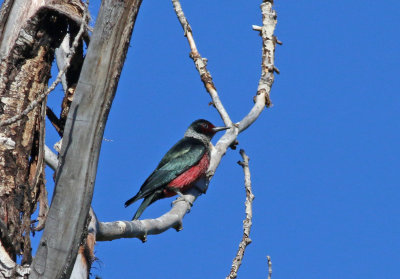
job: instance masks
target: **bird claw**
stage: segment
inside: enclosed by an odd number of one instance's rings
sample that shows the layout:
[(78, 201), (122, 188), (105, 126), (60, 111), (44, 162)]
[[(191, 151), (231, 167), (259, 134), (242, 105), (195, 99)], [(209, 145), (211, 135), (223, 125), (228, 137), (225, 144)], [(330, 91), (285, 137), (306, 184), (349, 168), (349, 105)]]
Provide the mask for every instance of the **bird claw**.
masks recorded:
[[(171, 188), (171, 190), (175, 192), (178, 196), (179, 194), (179, 198), (178, 198), (174, 201), (172, 203), (173, 205), (178, 202), (180, 201), (184, 201), (188, 203), (190, 206), (191, 208), (193, 205), (193, 203), (188, 200), (178, 189)], [(190, 212), (190, 208), (189, 211), (187, 212)]]
[[(190, 207), (194, 206), (193, 205), (193, 203), (188, 200), (183, 196), (178, 197), (176, 200), (175, 200), (172, 202), (172, 206), (173, 205), (178, 202), (183, 201), (184, 201), (189, 204)], [(188, 212), (190, 212), (190, 208), (189, 207)]]

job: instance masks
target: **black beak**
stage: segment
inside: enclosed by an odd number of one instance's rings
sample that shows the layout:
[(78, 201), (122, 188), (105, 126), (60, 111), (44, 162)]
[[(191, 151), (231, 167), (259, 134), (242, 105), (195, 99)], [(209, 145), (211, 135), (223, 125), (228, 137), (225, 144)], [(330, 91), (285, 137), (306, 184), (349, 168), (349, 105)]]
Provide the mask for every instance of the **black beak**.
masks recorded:
[(215, 133), (221, 131), (226, 130), (231, 128), (229, 127), (214, 127), (213, 130)]

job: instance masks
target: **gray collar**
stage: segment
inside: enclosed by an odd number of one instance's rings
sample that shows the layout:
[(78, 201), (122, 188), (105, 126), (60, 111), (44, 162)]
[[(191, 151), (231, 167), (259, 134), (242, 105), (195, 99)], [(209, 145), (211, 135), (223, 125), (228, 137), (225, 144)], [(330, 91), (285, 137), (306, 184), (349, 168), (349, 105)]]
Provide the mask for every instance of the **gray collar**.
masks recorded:
[(206, 145), (208, 145), (210, 143), (211, 139), (209, 136), (202, 134), (196, 132), (191, 129), (189, 129), (185, 132), (184, 137), (188, 137), (195, 138), (201, 141)]

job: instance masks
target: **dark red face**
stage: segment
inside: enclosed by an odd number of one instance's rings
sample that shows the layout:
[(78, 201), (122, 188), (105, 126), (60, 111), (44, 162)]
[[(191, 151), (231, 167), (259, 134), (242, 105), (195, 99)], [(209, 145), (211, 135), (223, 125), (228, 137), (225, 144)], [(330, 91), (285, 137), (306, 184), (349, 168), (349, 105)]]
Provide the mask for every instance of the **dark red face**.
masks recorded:
[(209, 135), (213, 135), (217, 132), (212, 129), (216, 127), (213, 124), (206, 120), (201, 119), (196, 121), (192, 124), (192, 125), (195, 131), (202, 134)]
[(201, 129), (204, 134), (213, 135), (216, 133), (216, 132), (212, 129), (216, 127), (211, 123), (209, 122), (207, 123), (202, 123), (201, 125)]

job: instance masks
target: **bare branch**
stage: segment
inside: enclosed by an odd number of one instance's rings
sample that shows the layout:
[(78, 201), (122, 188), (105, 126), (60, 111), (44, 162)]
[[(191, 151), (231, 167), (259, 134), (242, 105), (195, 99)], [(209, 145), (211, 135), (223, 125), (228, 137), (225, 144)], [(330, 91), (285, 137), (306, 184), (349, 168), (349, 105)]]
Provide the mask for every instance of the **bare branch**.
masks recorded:
[(52, 152), (50, 148), (46, 145), (45, 146), (45, 163), (51, 168), (55, 171), (57, 169), (58, 165), (58, 159), (56, 154)]
[(191, 49), (190, 57), (192, 58), (199, 73), (202, 81), (205, 87), (210, 95), (212, 99), (212, 103), (216, 108), (225, 124), (228, 127), (232, 126), (232, 122), (219, 97), (210, 73), (207, 68), (207, 59), (202, 57), (198, 51), (194, 40), (193, 35), (192, 29), (188, 21), (185, 16), (181, 6), (179, 0), (172, 0), (173, 5), (177, 16), (184, 30), (184, 34), (187, 38), (189, 45)]
[(65, 65), (63, 69), (59, 72), (56, 78), (49, 88), (44, 92), (38, 96), (38, 98), (30, 103), (25, 110), (24, 110), (19, 114), (12, 117), (6, 120), (0, 122), (0, 127), (11, 124), (21, 119), (34, 109), (38, 105), (42, 102), (44, 98), (46, 98), (49, 93), (53, 91), (59, 82), (61, 81), (62, 77), (67, 70), (70, 65), (71, 60), (75, 52), (83, 33), (84, 33), (87, 28), (87, 24), (86, 21), (88, 14), (87, 8), (85, 8), (79, 31), (74, 40), (71, 48), (67, 58), (65, 61)]
[[(260, 33), (263, 41), (262, 52), (262, 72), (258, 87), (257, 94), (255, 98), (255, 104), (247, 116), (245, 116), (239, 124), (239, 132), (241, 132), (248, 128), (259, 116), (263, 110), (265, 106), (270, 107), (272, 104), (269, 97), (272, 85), (274, 81), (274, 72), (277, 72), (274, 64), (275, 56), (275, 48), (277, 41), (276, 37), (274, 36), (274, 32), (277, 22), (277, 13), (272, 9), (273, 1), (264, 0), (260, 7), (262, 12), (263, 22)], [(258, 25), (255, 30), (259, 31)]]
[(268, 279), (271, 279), (272, 277), (272, 266), (271, 257), (269, 256), (267, 256), (268, 268)]
[[(62, 137), (63, 132), (71, 104), (73, 100), (74, 95), (81, 71), (84, 59), (83, 48), (83, 42), (81, 41), (78, 46), (75, 53), (71, 59), (70, 66), (67, 71), (62, 78), (62, 84), (64, 93), (64, 97), (61, 104), (61, 110), (58, 125), (60, 129), (59, 135)], [(58, 69), (63, 69), (65, 65), (65, 61), (68, 55), (70, 46), (71, 37), (74, 37), (78, 31), (75, 27), (70, 30), (71, 36), (68, 34), (64, 37), (64, 39), (57, 50), (56, 48), (55, 54)], [(89, 35), (84, 33), (83, 37), (84, 39), (86, 35), (89, 39)]]
[[(67, 60), (70, 46), (70, 41), (71, 39), (69, 34), (66, 34), (64, 38), (59, 47), (59, 48), (56, 49), (55, 54), (56, 61), (59, 71), (60, 71), (65, 68), (65, 61)], [(61, 81), (64, 92), (66, 92), (68, 89), (66, 74), (64, 73), (61, 78)]]
[(253, 25), (252, 24), (252, 29), (255, 31), (262, 31), (262, 27), (261, 26)]
[(52, 110), (51, 108), (47, 107), (46, 110), (46, 114), (49, 120), (53, 126), (56, 130), (60, 137), (62, 137), (62, 133), (63, 131), (60, 119), (58, 118)]
[(250, 234), (252, 223), (252, 203), (254, 199), (254, 196), (252, 192), (251, 185), (251, 179), (249, 167), (249, 158), (243, 149), (241, 149), (240, 153), (244, 161), (239, 161), (238, 164), (242, 166), (244, 171), (245, 183), (246, 196), (245, 207), (246, 216), (243, 222), (243, 234), (242, 239), (239, 245), (239, 250), (238, 248), (237, 254), (233, 261), (232, 266), (230, 273), (225, 279), (233, 279), (237, 277), (237, 273), (239, 269), (243, 259), (246, 247), (251, 243)]
[(205, 189), (202, 189), (204, 183), (200, 183), (198, 187), (194, 187), (186, 192), (182, 197), (178, 197), (173, 203), (172, 209), (167, 213), (156, 219), (151, 219), (128, 221), (102, 222), (98, 222), (98, 229), (96, 237), (96, 241), (108, 241), (121, 238), (140, 238), (144, 243), (147, 239), (147, 235), (152, 235), (159, 234), (171, 228), (173, 228), (179, 231), (183, 229), (182, 224), (182, 220), (186, 213), (190, 211), (191, 206), (199, 195), (201, 195)]

